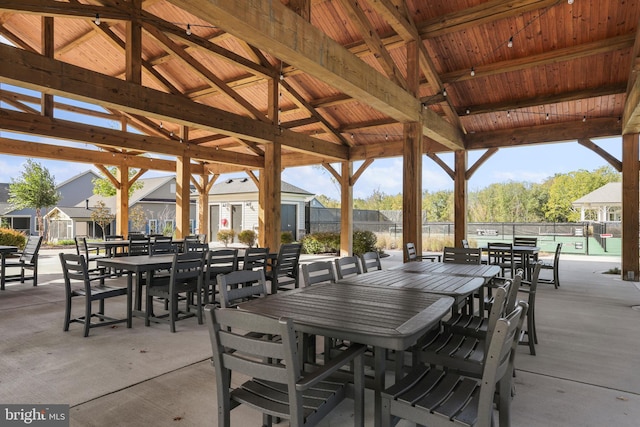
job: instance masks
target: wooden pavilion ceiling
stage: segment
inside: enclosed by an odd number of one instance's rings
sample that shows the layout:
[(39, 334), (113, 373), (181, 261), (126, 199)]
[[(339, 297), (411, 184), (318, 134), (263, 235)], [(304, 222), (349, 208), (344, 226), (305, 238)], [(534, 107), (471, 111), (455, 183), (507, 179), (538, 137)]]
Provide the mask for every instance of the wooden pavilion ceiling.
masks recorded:
[[(14, 45), (0, 44), (0, 127), (0, 131), (88, 143), (91, 148), (73, 148), (14, 137), (0, 137), (0, 152), (108, 164), (123, 163), (147, 169), (173, 170), (171, 157), (186, 155), (214, 172), (264, 168), (264, 144), (281, 142), (284, 167), (348, 160), (361, 160), (402, 155), (404, 122), (421, 122), (424, 138), (424, 151), (430, 155), (460, 149), (490, 149), (525, 144), (577, 140), (597, 151), (588, 139), (639, 132), (638, 45), (639, 1), (567, 0), (289, 0), (274, 1), (258, 0), (0, 0), (0, 34)], [(419, 88), (412, 94), (410, 71), (413, 61), (419, 62)], [(118, 123), (117, 129), (97, 125), (86, 117)], [(102, 108), (90, 108), (70, 101), (81, 101)]]

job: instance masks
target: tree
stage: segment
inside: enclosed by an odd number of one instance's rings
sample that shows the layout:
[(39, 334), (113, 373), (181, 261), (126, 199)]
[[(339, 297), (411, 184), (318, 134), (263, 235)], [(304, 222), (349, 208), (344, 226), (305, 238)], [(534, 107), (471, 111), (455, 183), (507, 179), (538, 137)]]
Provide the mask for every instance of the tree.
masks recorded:
[[(103, 174), (101, 178), (96, 178), (92, 180), (94, 186), (93, 193), (100, 196), (107, 197), (116, 196), (116, 189), (112, 182)], [(129, 188), (129, 197), (135, 191), (143, 188), (144, 184), (139, 181), (135, 181)], [(135, 169), (129, 169), (129, 179), (133, 178), (139, 171)], [(117, 167), (112, 167), (107, 169), (114, 177), (117, 173)]]
[(578, 212), (571, 206), (573, 201), (597, 189), (610, 182), (617, 182), (621, 180), (621, 174), (616, 171), (610, 166), (605, 166), (592, 171), (581, 170), (570, 172), (566, 174), (558, 174), (553, 177), (549, 188), (549, 198), (546, 204), (546, 211), (545, 215), (547, 220), (559, 222), (570, 222), (579, 221), (580, 217)]
[(61, 197), (56, 189), (54, 176), (44, 167), (38, 163), (28, 159), (22, 172), (17, 180), (13, 179), (9, 186), (9, 203), (19, 209), (31, 208), (35, 209), (38, 227), (40, 236), (44, 236), (44, 231), (42, 209), (48, 207), (56, 205), (59, 201)]
[(102, 201), (98, 201), (93, 209), (91, 214), (91, 218), (95, 223), (99, 225), (101, 229), (104, 237), (106, 234), (106, 227), (110, 225), (115, 219), (115, 215), (111, 213), (110, 209), (106, 207), (105, 203)]

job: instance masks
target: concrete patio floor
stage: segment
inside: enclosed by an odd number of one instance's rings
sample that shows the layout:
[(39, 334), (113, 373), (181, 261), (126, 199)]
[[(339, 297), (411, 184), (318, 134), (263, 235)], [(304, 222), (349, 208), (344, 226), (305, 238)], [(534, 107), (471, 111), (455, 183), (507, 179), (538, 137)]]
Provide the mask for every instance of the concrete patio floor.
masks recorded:
[[(123, 326), (92, 329), (89, 338), (83, 338), (81, 325), (72, 324), (69, 332), (63, 332), (64, 294), (57, 250), (41, 250), (39, 287), (29, 284), (10, 284), (0, 295), (0, 404), (69, 403), (71, 426), (217, 426), (215, 372), (208, 360), (211, 350), (206, 328), (193, 319), (178, 322), (176, 334), (169, 333), (168, 325), (160, 324), (145, 327), (142, 319), (134, 318), (132, 330)], [(536, 356), (529, 355), (527, 346), (519, 346), (517, 358), (516, 394), (512, 403), (512, 427), (586, 426), (640, 426), (640, 309), (640, 292), (635, 283), (620, 280), (619, 276), (601, 273), (620, 264), (619, 259), (604, 257), (586, 257), (562, 255), (560, 268), (561, 288), (540, 285), (537, 297), (537, 324), (539, 339)], [(352, 426), (352, 402), (348, 399), (321, 426)], [(239, 407), (234, 411), (233, 426), (261, 426), (260, 414)], [(401, 262), (401, 253), (392, 251), (382, 262), (384, 269)], [(109, 314), (124, 315), (123, 300), (106, 306)], [(367, 392), (367, 425), (373, 425), (372, 394)], [(82, 309), (81, 300), (74, 303), (74, 313)], [(413, 425), (402, 421), (401, 426)]]

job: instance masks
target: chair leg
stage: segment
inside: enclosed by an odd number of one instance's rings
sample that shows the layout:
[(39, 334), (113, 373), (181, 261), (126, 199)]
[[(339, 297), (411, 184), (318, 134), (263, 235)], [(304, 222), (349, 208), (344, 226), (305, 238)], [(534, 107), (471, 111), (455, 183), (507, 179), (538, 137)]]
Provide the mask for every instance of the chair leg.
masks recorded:
[(65, 317), (63, 331), (67, 331), (69, 330), (71, 311), (71, 299), (72, 299), (69, 295), (66, 299), (65, 308)]
[(84, 333), (84, 337), (88, 337), (90, 328), (91, 326), (92, 308), (91, 304), (93, 304), (87, 295), (85, 306)]
[(532, 355), (536, 355), (535, 344), (535, 328), (533, 323), (534, 317), (528, 314), (527, 315), (527, 331), (526, 331), (530, 353)]
[[(175, 325), (178, 309), (178, 301), (177, 294), (173, 294), (175, 295), (171, 295), (169, 303), (170, 305), (170, 328), (172, 333), (176, 333), (176, 329)], [(187, 303), (188, 305), (188, 300)]]

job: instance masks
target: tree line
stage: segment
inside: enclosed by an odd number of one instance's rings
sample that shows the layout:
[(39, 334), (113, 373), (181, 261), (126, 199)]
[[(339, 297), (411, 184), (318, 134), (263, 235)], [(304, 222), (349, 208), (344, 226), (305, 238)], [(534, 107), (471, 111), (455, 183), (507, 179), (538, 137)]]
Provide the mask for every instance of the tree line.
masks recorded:
[[(580, 220), (580, 212), (572, 208), (572, 202), (608, 183), (621, 181), (621, 174), (609, 166), (603, 166), (592, 171), (580, 170), (555, 175), (539, 183), (512, 181), (492, 184), (482, 189), (468, 192), (467, 213), (469, 222), (576, 222)], [(454, 195), (452, 190), (443, 190), (432, 192), (424, 190), (422, 200), (423, 217), (428, 222), (454, 222)], [(389, 195), (376, 189), (368, 198), (354, 198), (354, 208), (372, 210), (402, 210), (402, 193)], [(316, 198), (326, 207), (340, 207), (340, 201), (321, 195)]]

